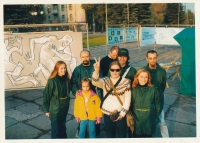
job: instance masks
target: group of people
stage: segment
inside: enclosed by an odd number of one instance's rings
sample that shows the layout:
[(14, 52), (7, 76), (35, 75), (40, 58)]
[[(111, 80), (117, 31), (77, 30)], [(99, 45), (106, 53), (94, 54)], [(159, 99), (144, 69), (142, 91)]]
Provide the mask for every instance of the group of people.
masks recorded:
[[(151, 50), (146, 53), (146, 59), (148, 63), (146, 66), (137, 70), (133, 67), (129, 65), (129, 53), (128, 49), (115, 46), (113, 46), (107, 56), (101, 59), (100, 58), (91, 60), (91, 53), (87, 50), (81, 51), (80, 56), (82, 63), (75, 68), (70, 79), (66, 65), (63, 61), (58, 61), (55, 66), (49, 78), (43, 93), (43, 111), (51, 119), (51, 138), (67, 138), (66, 129), (65, 124), (70, 102), (70, 89), (75, 96), (74, 107), (74, 116), (80, 127), (78, 138), (86, 138), (86, 132), (89, 132), (88, 136), (93, 139), (100, 134), (100, 124), (103, 119), (104, 123), (104, 128), (107, 138), (122, 138), (131, 137), (140, 138), (151, 137), (154, 135), (157, 122), (159, 124), (162, 137), (169, 137), (168, 130), (164, 118), (164, 112), (163, 108), (164, 100), (164, 92), (166, 84), (166, 71), (157, 63), (158, 55), (156, 51)], [(127, 126), (126, 121), (126, 114), (128, 111), (132, 111), (134, 118), (134, 131), (133, 134)], [(115, 120), (111, 119), (111, 115), (115, 112), (118, 114)], [(88, 124), (89, 128), (87, 129)]]

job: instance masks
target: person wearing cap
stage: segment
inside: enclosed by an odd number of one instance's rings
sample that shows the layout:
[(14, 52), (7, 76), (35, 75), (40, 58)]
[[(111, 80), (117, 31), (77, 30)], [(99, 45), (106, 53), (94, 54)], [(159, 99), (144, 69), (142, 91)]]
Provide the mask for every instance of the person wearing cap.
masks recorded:
[[(127, 78), (131, 80), (131, 86), (132, 84), (132, 83), (134, 79), (134, 75), (135, 75), (137, 71), (134, 67), (130, 66), (128, 60), (130, 59), (129, 55), (129, 51), (125, 48), (119, 48), (118, 55), (117, 59), (121, 66), (122, 67), (120, 75), (121, 76), (125, 78)], [(110, 77), (110, 76), (109, 72), (107, 76)]]
[(119, 47), (117, 46), (112, 46), (110, 49), (109, 55), (108, 55), (101, 59), (100, 66), (102, 73), (104, 77), (107, 76), (109, 69), (110, 62), (111, 64), (112, 62), (117, 60), (117, 56)]
[(120, 62), (121, 67), (122, 67), (121, 71), (121, 75), (120, 76), (127, 78), (131, 80), (131, 86), (134, 79), (134, 75), (136, 74), (137, 70), (133, 67), (129, 65), (129, 61), (130, 57), (129, 58), (129, 53), (128, 49), (124, 48), (120, 48), (118, 52), (118, 59), (117, 57), (119, 64)]
[[(137, 71), (135, 68), (129, 65), (129, 61), (130, 57), (129, 58), (129, 53), (128, 49), (124, 48), (120, 48), (118, 52), (118, 60), (122, 68), (121, 71), (121, 76), (126, 78), (130, 79), (131, 83), (131, 86), (134, 80), (134, 77)], [(128, 137), (132, 138), (130, 137), (132, 137), (132, 134), (129, 128), (128, 129)], [(133, 110), (132, 105), (131, 103), (129, 110), (131, 110), (132, 114), (133, 113), (132, 108)]]

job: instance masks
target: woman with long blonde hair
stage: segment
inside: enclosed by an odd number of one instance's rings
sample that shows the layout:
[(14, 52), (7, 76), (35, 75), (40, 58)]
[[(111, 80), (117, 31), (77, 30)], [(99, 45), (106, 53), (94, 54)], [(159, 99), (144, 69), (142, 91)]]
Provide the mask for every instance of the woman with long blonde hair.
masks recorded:
[(137, 138), (153, 137), (152, 136), (152, 135), (155, 131), (156, 125), (156, 119), (159, 115), (161, 111), (161, 104), (158, 92), (156, 88), (151, 84), (151, 79), (150, 74), (147, 70), (143, 69), (139, 69), (134, 77), (134, 80), (132, 86), (132, 93), (131, 91), (132, 96), (131, 100), (132, 100), (131, 104), (133, 105), (134, 123), (134, 132), (133, 136)]
[(66, 129), (65, 122), (66, 124), (66, 117), (68, 112), (70, 100), (70, 82), (69, 75), (67, 71), (67, 67), (65, 62), (61, 61), (58, 61), (55, 65), (55, 66), (51, 74), (48, 79), (48, 81), (43, 93), (43, 104), (42, 108), (45, 114), (50, 118), (51, 122), (51, 137), (54, 138), (67, 138)]

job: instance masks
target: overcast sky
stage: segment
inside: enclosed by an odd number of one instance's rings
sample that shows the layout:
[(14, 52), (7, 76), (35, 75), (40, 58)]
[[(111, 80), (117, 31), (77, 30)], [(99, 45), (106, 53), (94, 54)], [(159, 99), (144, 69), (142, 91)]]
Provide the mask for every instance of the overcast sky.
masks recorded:
[(194, 3), (183, 3), (183, 5), (186, 5), (186, 9), (190, 9), (193, 13), (195, 11), (194, 6), (195, 8)]

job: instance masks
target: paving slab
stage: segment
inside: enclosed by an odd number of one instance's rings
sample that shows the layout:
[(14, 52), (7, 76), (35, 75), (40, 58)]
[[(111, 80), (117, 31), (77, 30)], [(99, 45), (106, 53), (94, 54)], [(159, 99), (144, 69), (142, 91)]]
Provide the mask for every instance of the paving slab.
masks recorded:
[(167, 81), (169, 85), (170, 86), (179, 87), (180, 83), (180, 80), (175, 78), (173, 82), (171, 79), (168, 79)]
[(7, 91), (3, 92), (5, 93), (5, 98), (15, 95), (20, 94), (23, 92), (19, 90), (15, 90), (17, 91)]
[(6, 129), (6, 139), (31, 139), (35, 138), (42, 133), (41, 131), (35, 128), (30, 126), (23, 123), (18, 123), (18, 124), (11, 126)]
[(172, 105), (178, 96), (179, 95), (167, 94), (168, 93), (164, 94), (164, 104), (171, 105)]
[(22, 105), (16, 107), (16, 111), (17, 110), (25, 114), (33, 114), (39, 112), (41, 112), (41, 110), (39, 106), (33, 103), (26, 103)]
[(30, 125), (34, 126), (39, 129), (46, 130), (50, 130), (51, 128), (51, 122), (49, 118), (44, 114), (40, 115), (32, 119), (27, 121), (26, 123)]
[(36, 138), (39, 139), (51, 139), (51, 134), (47, 133), (47, 134), (40, 136), (42, 137)]
[(9, 97), (5, 99), (5, 106), (6, 110), (8, 110), (19, 105), (21, 105), (27, 102), (24, 101), (19, 99), (11, 98), (13, 97)]
[(66, 123), (67, 133), (67, 137), (70, 138), (75, 138), (77, 128), (78, 124), (76, 121), (77, 120), (71, 120)]
[(196, 122), (196, 99), (187, 97), (180, 95), (179, 95), (175, 102), (171, 106), (169, 109), (169, 110), (166, 115), (166, 119), (167, 119), (175, 121), (184, 123), (191, 124), (195, 122)]
[(40, 98), (36, 99), (35, 102), (36, 103), (40, 105), (41, 107), (43, 103), (43, 97)]
[[(182, 123), (176, 122), (169, 120), (165, 120), (168, 128), (169, 133), (169, 137), (171, 138), (184, 137), (196, 137), (196, 126), (194, 126)], [(158, 124), (157, 123), (155, 134), (155, 138), (162, 138), (161, 134), (160, 133), (160, 128)]]
[(6, 128), (17, 123), (18, 123), (18, 121), (14, 119), (9, 117), (5, 117), (5, 126)]
[(36, 90), (27, 90), (27, 92), (24, 92), (21, 94), (14, 95), (15, 97), (23, 99), (29, 101), (36, 99), (40, 97), (42, 97), (42, 91), (40, 90), (34, 89)]
[(37, 112), (33, 114), (29, 114), (23, 113), (17, 110), (13, 109), (10, 109), (6, 111), (5, 115), (8, 117), (13, 118), (18, 121), (21, 122), (26, 120), (31, 119), (38, 116), (39, 115), (44, 113), (41, 112)]
[(165, 88), (165, 92), (164, 93), (175, 95), (177, 95), (179, 90), (179, 87), (171, 86), (168, 87), (170, 88)]

